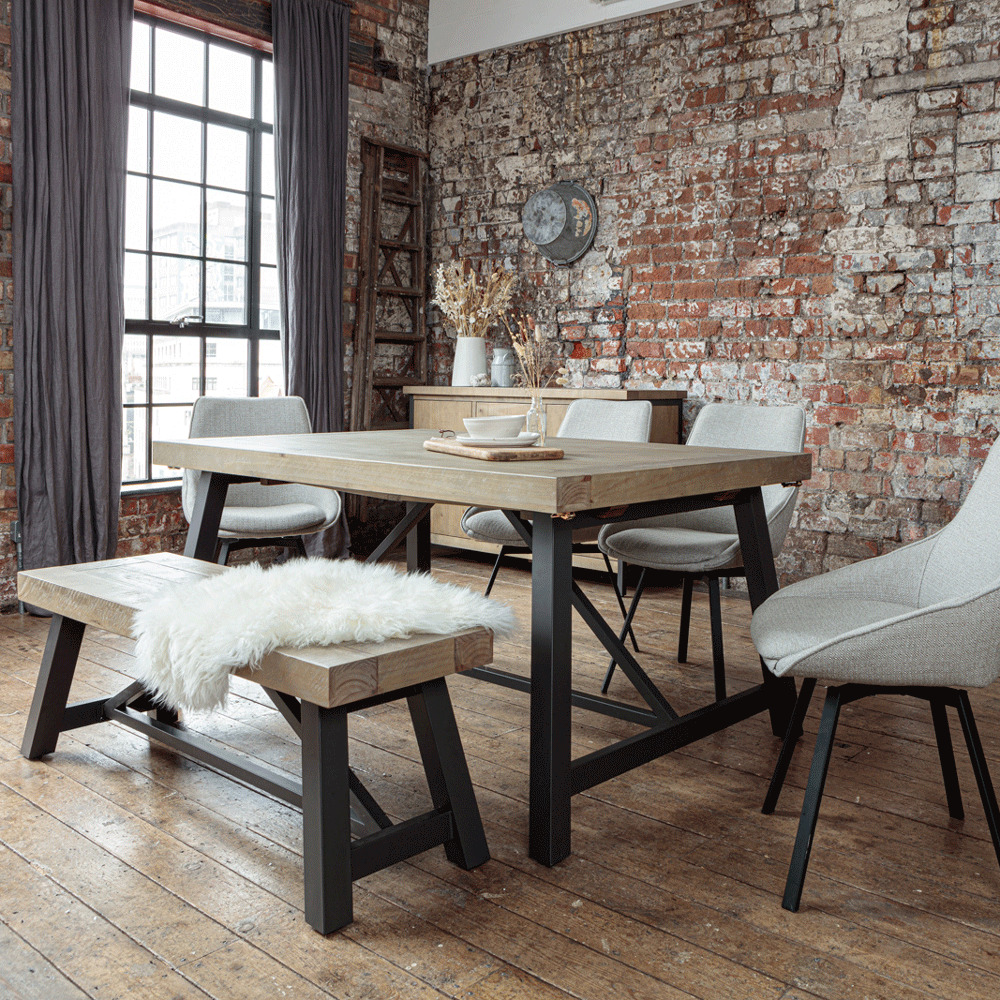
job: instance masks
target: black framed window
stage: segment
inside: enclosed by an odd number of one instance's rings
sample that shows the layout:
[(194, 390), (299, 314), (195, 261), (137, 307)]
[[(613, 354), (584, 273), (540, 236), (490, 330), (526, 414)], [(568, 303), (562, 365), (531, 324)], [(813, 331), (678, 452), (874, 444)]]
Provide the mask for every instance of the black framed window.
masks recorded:
[(176, 472), (152, 464), (151, 440), (187, 436), (193, 402), (198, 395), (280, 395), (283, 384), (278, 328), (273, 129), (273, 73), (270, 59), (260, 52), (149, 18), (137, 17), (134, 26), (127, 171), (125, 254), (126, 325), (123, 358), (123, 483), (147, 483), (176, 478)]

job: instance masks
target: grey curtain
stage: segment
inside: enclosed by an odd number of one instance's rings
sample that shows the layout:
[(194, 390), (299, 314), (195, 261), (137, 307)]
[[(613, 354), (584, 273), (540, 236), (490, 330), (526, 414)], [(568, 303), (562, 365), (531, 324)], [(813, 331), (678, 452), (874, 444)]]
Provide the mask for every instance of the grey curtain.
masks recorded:
[[(275, 138), (277, 182), (278, 275), (280, 284), (282, 342), (287, 392), (304, 398), (316, 432), (343, 430), (343, 372), (342, 295), (345, 225), (346, 165), (349, 86), (348, 79), (349, 8), (338, 0), (272, 0), (272, 16), (275, 86)], [(345, 555), (349, 546), (345, 519), (340, 526), (310, 542), (310, 553), (335, 557)]]
[(123, 278), (123, 229), (132, 0), (14, 0), (12, 12), (12, 85), (15, 410), (15, 474), (26, 568), (107, 558), (114, 553), (118, 535), (121, 453), (121, 352), (124, 327)]

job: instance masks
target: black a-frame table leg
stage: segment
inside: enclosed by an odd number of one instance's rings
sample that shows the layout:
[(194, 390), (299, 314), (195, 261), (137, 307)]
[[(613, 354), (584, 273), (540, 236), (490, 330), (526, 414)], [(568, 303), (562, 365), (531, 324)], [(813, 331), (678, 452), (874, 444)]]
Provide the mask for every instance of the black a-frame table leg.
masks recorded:
[(76, 620), (57, 615), (52, 618), (42, 661), (22, 744), (22, 754), (29, 759), (36, 759), (55, 750), (59, 733), (63, 730), (63, 718), (86, 625)]
[(529, 854), (534, 860), (551, 867), (571, 853), (571, 808), (572, 786), (571, 772), (572, 564), (572, 522), (537, 513), (533, 519), (532, 550), (531, 658), (530, 705)]
[(420, 693), (410, 696), (407, 700), (433, 804), (439, 812), (451, 812), (455, 837), (444, 844), (446, 855), (451, 862), (467, 870), (483, 864), (490, 856), (478, 807), (448, 692), (443, 678), (422, 684)]
[[(741, 550), (751, 607), (753, 611), (778, 589), (766, 513), (760, 488), (743, 491), (733, 507), (738, 529)], [(795, 682), (791, 677), (776, 677), (761, 660), (763, 679), (769, 694), (771, 726), (774, 736), (784, 737), (795, 706), (796, 697)]]

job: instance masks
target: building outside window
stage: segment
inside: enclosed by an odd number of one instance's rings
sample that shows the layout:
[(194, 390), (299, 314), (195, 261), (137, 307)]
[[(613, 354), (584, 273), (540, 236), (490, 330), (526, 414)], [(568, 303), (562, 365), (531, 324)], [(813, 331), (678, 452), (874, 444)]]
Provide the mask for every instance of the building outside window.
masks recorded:
[(134, 26), (128, 148), (125, 255), (126, 334), (123, 355), (123, 483), (150, 483), (176, 478), (176, 472), (151, 463), (151, 440), (187, 436), (194, 399), (200, 395), (281, 395), (283, 380), (278, 328), (279, 315), (274, 197), (273, 72), (270, 59), (261, 53), (155, 20), (137, 17)]

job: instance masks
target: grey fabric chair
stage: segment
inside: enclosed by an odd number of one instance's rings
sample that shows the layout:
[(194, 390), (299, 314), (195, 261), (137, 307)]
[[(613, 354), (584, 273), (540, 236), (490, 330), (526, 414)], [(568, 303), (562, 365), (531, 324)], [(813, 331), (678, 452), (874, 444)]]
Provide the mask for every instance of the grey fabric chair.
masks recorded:
[[(225, 564), (231, 551), (243, 547), (284, 546), (306, 555), (302, 536), (324, 530), (337, 522), (341, 512), (341, 497), (335, 490), (295, 484), (265, 485), (255, 483), (230, 486), (220, 525), (220, 547), (218, 561)], [(194, 402), (189, 433), (191, 438), (282, 434), (311, 432), (311, 423), (303, 399), (294, 397), (200, 397)], [(190, 523), (201, 471), (184, 470), (182, 480), (182, 506), (185, 517)]]
[[(645, 586), (647, 569), (667, 571), (682, 576), (682, 602), (677, 661), (686, 663), (693, 584), (698, 579), (708, 580), (716, 700), (726, 698), (726, 686), (719, 577), (744, 576), (735, 517), (731, 506), (712, 509), (609, 525), (600, 530), (599, 547), (608, 557), (642, 568), (626, 621), (631, 623)], [(805, 413), (800, 407), (740, 405), (716, 403), (703, 406), (695, 420), (686, 444), (693, 446), (800, 452), (805, 440)], [(798, 488), (772, 485), (762, 488), (772, 550), (775, 555), (781, 550), (791, 521)], [(610, 663), (601, 691), (607, 692), (616, 666)]]
[(754, 612), (750, 631), (758, 652), (774, 673), (805, 678), (762, 811), (769, 814), (775, 807), (817, 679), (828, 685), (825, 702), (783, 901), (785, 909), (798, 910), (841, 705), (884, 692), (905, 694), (929, 701), (951, 817), (962, 819), (963, 812), (946, 708), (956, 708), (970, 756), (997, 857), (1000, 862), (1000, 813), (966, 689), (986, 686), (1000, 677), (1000, 447), (993, 448), (959, 513), (943, 530), (925, 539), (885, 554), (788, 586), (773, 595)]
[[(577, 399), (570, 404), (555, 437), (628, 442), (648, 442), (652, 423), (652, 404), (648, 400), (632, 401), (589, 399)], [(461, 523), (462, 530), (471, 538), (501, 546), (484, 594), (490, 594), (503, 558), (512, 549), (523, 549), (525, 544), (501, 510), (481, 507), (470, 507), (464, 513)], [(597, 539), (597, 529), (574, 533), (574, 546), (578, 552), (586, 545), (592, 551)], [(618, 600), (623, 616), (626, 610), (619, 594)], [(605, 556), (606, 567), (611, 574), (610, 564)]]

